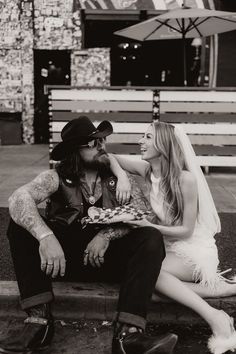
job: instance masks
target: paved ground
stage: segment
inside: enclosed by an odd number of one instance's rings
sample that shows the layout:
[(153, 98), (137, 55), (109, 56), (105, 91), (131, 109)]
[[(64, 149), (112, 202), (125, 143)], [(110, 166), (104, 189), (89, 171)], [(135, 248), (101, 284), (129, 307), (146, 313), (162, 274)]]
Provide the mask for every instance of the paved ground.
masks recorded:
[[(111, 354), (112, 329), (110, 322), (88, 321), (74, 321), (67, 322), (59, 319), (56, 323), (56, 332), (52, 346), (47, 350), (42, 353), (48, 354), (95, 354)], [(204, 354), (209, 353), (206, 346), (207, 340), (210, 334), (208, 328), (195, 326), (194, 327), (188, 326), (183, 327), (177, 326), (155, 326), (153, 325), (148, 327), (148, 333), (151, 335), (156, 335), (164, 333), (168, 331), (178, 334), (179, 340), (176, 347), (175, 354)], [(9, 333), (15, 334), (22, 324), (19, 320), (7, 320), (9, 321), (0, 320), (0, 338), (4, 338)]]

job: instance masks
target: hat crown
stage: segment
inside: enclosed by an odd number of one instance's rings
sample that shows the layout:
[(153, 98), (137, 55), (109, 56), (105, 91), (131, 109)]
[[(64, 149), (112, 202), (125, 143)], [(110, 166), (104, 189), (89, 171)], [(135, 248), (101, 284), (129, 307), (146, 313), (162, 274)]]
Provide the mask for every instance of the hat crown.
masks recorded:
[(89, 118), (85, 116), (81, 116), (81, 117), (75, 119), (66, 124), (64, 128), (63, 128), (61, 132), (61, 136), (63, 141), (67, 141), (80, 138), (81, 137), (88, 138), (92, 133), (96, 131), (96, 128)]
[(91, 140), (99, 138), (103, 138), (109, 135), (114, 131), (110, 122), (105, 120), (100, 123), (97, 127), (93, 124), (87, 116), (81, 116), (74, 119), (67, 123), (62, 130), (61, 135), (62, 141), (57, 144), (53, 149), (51, 156), (53, 160), (58, 161), (63, 160), (67, 156), (77, 150), (79, 146), (87, 144)]

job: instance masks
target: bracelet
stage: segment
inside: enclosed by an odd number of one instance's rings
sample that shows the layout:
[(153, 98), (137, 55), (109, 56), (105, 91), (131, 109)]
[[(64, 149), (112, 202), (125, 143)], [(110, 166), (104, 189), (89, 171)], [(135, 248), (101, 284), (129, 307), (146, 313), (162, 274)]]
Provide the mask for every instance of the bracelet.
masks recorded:
[(40, 242), (45, 238), (51, 235), (53, 235), (53, 232), (51, 231), (47, 233), (45, 233), (37, 237), (37, 240)]

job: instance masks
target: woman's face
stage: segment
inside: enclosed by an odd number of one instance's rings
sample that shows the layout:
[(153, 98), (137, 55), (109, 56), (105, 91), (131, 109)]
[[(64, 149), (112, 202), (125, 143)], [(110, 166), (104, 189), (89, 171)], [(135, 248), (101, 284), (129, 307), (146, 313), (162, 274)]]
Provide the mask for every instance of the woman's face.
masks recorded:
[(154, 129), (152, 125), (150, 125), (147, 130), (143, 137), (139, 140), (141, 155), (142, 159), (148, 161), (159, 157), (160, 155), (156, 149), (154, 145)]

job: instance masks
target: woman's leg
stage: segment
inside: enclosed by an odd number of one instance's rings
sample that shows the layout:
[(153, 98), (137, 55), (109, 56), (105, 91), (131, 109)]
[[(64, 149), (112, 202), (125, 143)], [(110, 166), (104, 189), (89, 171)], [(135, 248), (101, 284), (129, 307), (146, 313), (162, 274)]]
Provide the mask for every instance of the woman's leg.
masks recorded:
[(182, 259), (171, 252), (168, 252), (166, 257), (163, 263), (162, 268), (186, 283), (184, 284), (189, 287), (193, 291), (201, 297), (203, 298), (207, 298), (224, 297), (231, 296), (236, 294), (236, 284), (231, 284), (224, 281), (220, 281), (217, 286), (213, 289), (209, 287), (202, 285), (203, 284), (193, 282), (193, 268), (184, 264), (181, 260)]
[(232, 296), (236, 294), (236, 284), (230, 284), (222, 280), (218, 284), (215, 289), (210, 288), (199, 283), (188, 282), (184, 282), (184, 284), (201, 297), (204, 298), (210, 298), (223, 297)]
[(231, 335), (232, 331), (228, 316), (223, 312), (212, 307), (189, 287), (188, 287), (184, 281), (188, 281), (192, 280), (192, 268), (184, 265), (181, 259), (173, 254), (169, 255), (168, 252), (165, 260), (164, 260), (162, 269), (158, 278), (156, 285), (156, 291), (190, 308), (199, 314), (210, 326), (214, 335), (219, 336), (228, 337)]

